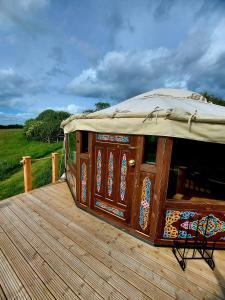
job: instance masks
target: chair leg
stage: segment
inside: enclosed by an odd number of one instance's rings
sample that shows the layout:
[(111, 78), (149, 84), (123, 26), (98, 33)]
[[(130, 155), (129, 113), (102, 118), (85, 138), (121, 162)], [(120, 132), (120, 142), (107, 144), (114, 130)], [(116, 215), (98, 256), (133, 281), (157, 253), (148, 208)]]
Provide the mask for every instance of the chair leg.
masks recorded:
[[(184, 258), (185, 257), (182, 257), (177, 249), (173, 248), (172, 251), (178, 262), (183, 271), (185, 271), (186, 266), (186, 262)], [(177, 252), (179, 254), (179, 258), (177, 254)]]

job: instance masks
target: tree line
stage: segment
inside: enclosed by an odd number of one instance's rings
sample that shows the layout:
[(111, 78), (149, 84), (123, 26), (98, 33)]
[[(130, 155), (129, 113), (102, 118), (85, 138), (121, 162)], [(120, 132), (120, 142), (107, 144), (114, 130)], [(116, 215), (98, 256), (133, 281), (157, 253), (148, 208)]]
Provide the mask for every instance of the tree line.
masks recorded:
[(220, 98), (208, 93), (209, 92), (203, 92), (202, 95), (206, 98), (208, 102), (211, 102), (217, 105), (224, 106), (225, 106), (225, 99)]
[(23, 125), (19, 124), (11, 124), (9, 125), (0, 125), (0, 129), (19, 129), (23, 128)]
[[(35, 119), (30, 119), (26, 121), (23, 130), (24, 134), (28, 140), (37, 140), (50, 143), (59, 141), (63, 139), (64, 135), (63, 131), (60, 127), (61, 122), (66, 119), (71, 115), (67, 112), (63, 111), (56, 111), (49, 109), (39, 114)], [(99, 102), (95, 104), (95, 108), (83, 111), (85, 114), (97, 111), (110, 106), (110, 104), (105, 102)]]
[(30, 119), (26, 121), (23, 129), (24, 133), (24, 134), (28, 140), (38, 140), (49, 143), (56, 142), (61, 139), (63, 139), (63, 131), (60, 127), (61, 122), (70, 116), (71, 115), (67, 112), (61, 111), (56, 111), (49, 109), (48, 109), (39, 114), (36, 119)]

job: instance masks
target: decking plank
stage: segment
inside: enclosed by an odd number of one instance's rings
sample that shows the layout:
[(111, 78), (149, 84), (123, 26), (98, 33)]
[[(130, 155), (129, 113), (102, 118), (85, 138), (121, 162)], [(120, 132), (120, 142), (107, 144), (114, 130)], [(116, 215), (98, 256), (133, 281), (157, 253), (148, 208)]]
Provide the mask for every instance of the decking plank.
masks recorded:
[[(48, 293), (49, 299), (120, 299), (175, 299), (225, 299), (225, 271), (224, 264), (225, 252), (215, 251), (216, 267), (214, 273), (201, 261), (190, 263), (186, 271), (182, 272), (169, 249), (153, 247), (123, 232), (103, 221), (77, 208), (66, 183), (58, 183), (44, 187), (4, 200), (0, 204), (0, 219), (3, 214), (3, 220), (0, 227), (0, 264), (3, 259), (1, 268), (5, 270), (0, 273), (0, 299), (27, 299), (20, 296), (20, 288), (27, 293), (28, 299), (48, 299), (43, 292)], [(4, 276), (5, 284), (1, 282), (1, 274), (7, 270), (8, 275)]]
[(3, 209), (5, 215), (9, 220), (13, 219), (13, 222), (23, 236), (28, 242), (32, 244), (35, 249), (49, 264), (56, 272), (58, 275), (66, 281), (68, 286), (82, 299), (104, 299), (93, 289), (80, 277), (71, 269), (69, 265), (64, 262), (58, 255), (56, 255), (54, 251), (35, 234), (27, 225), (32, 225), (29, 222), (25, 224), (28, 220), (25, 215), (23, 221), (10, 209), (13, 209), (13, 203), (11, 206)]
[(6, 296), (3, 290), (3, 287), (0, 283), (0, 300), (7, 300)]
[[(67, 236), (67, 239), (72, 240), (80, 246), (97, 259), (103, 263), (108, 267), (113, 270), (121, 276), (128, 280), (133, 284), (141, 289), (144, 287), (140, 284), (140, 276), (137, 271), (139, 267), (139, 264), (136, 265), (136, 269), (132, 270), (116, 260), (96, 246), (95, 241), (94, 244), (88, 240), (82, 237), (82, 232), (78, 232), (78, 235), (76, 230), (73, 230), (66, 226), (66, 224), (69, 222), (65, 221), (65, 224), (61, 224), (55, 221), (57, 219), (56, 215), (49, 211), (37, 206), (35, 207), (34, 201), (27, 201), (27, 205), (32, 206), (35, 211), (39, 214), (46, 218), (55, 228), (57, 228)], [(165, 291), (172, 296), (177, 298), (179, 294), (179, 296), (187, 299), (192, 297), (187, 292), (177, 289), (173, 284), (163, 277), (159, 276), (148, 269), (143, 276), (144, 280), (142, 283), (154, 283), (156, 289), (160, 288)], [(75, 248), (73, 247), (69, 249), (72, 251)]]
[[(146, 245), (142, 242), (138, 241), (134, 238), (120, 231), (106, 223), (92, 216), (87, 216), (92, 220), (87, 221), (86, 219), (87, 213), (79, 210), (74, 209), (71, 214), (71, 209), (63, 209), (59, 209), (58, 212), (60, 212), (59, 217), (64, 224), (75, 230), (81, 229), (80, 235), (84, 233), (83, 227), (86, 229), (85, 234), (88, 235), (86, 238), (93, 241), (96, 245), (107, 253), (112, 248), (111, 254), (115, 259), (119, 259), (117, 251), (118, 250), (124, 254), (123, 259), (120, 260), (124, 265), (127, 261), (128, 266), (131, 267), (135, 260), (139, 272), (142, 272), (144, 267), (145, 273), (142, 275), (146, 274), (146, 267), (154, 272), (167, 278), (170, 280), (173, 279), (173, 283), (182, 289), (182, 288), (186, 287), (186, 291), (196, 296), (196, 295), (212, 297), (214, 293), (214, 297), (219, 297), (223, 299), (225, 294), (224, 288), (219, 286), (215, 275), (208, 267), (206, 270), (206, 275), (202, 276), (202, 273), (199, 269), (199, 272), (187, 269), (185, 272), (181, 271), (179, 266), (172, 255), (169, 261), (163, 255), (163, 248), (157, 248)], [(46, 210), (53, 209), (51, 210), (57, 209), (55, 204), (62, 195), (58, 191), (54, 200), (54, 206), (48, 207), (46, 204)], [(34, 200), (39, 202), (39, 205), (43, 205), (45, 201), (42, 191), (38, 194), (40, 199)], [(76, 220), (76, 224), (72, 224), (72, 220)], [(52, 190), (47, 197), (47, 199), (51, 193), (55, 191)], [(32, 198), (32, 194), (27, 196)], [(126, 239), (130, 241), (128, 245)], [(146, 252), (146, 248), (151, 250)], [(162, 251), (162, 259), (160, 254)], [(105, 231), (110, 230), (110, 233)], [(126, 259), (127, 255), (129, 258)]]
[[(105, 277), (109, 277), (108, 282), (118, 288), (124, 289), (123, 281), (125, 285), (124, 279), (129, 282), (143, 293), (147, 295), (152, 295), (153, 299), (169, 299), (170, 296), (176, 299), (177, 295), (172, 285), (169, 289), (165, 289), (163, 285), (161, 288), (160, 282), (156, 280), (154, 285), (151, 283), (155, 280), (148, 281), (129, 269), (120, 264), (102, 251), (99, 248), (93, 247), (93, 244), (87, 245), (88, 250), (87, 252), (86, 247), (80, 247), (80, 245), (84, 245), (85, 241), (73, 231), (58, 220), (56, 216), (42, 209), (33, 203), (33, 201), (20, 200), (27, 202), (25, 204), (33, 210), (27, 210), (27, 207), (23, 207), (26, 211), (28, 213), (32, 214), (32, 217), (47, 231), (55, 238), (85, 263), (96, 271), (98, 270)], [(161, 292), (160, 288), (165, 290), (167, 294)], [(182, 295), (188, 297), (188, 293)], [(103, 257), (104, 263), (101, 261)], [(41, 220), (40, 216), (44, 217)]]
[(0, 236), (0, 243), (2, 250), (2, 251), (7, 258), (16, 274), (20, 279), (27, 292), (30, 296), (31, 298), (39, 300), (47, 299), (51, 300), (55, 299), (53, 296), (40, 279), (33, 271), (32, 269), (24, 259), (20, 253), (5, 233), (2, 232)]
[(34, 271), (39, 277), (46, 286), (57, 299), (67, 300), (74, 299), (79, 299), (72, 291), (67, 285), (49, 266), (43, 259), (35, 250), (23, 237), (12, 223), (2, 214), (1, 219), (2, 225), (8, 236), (17, 247), (17, 248), (26, 261), (27, 261)]
[[(57, 209), (61, 207), (63, 212), (64, 211), (66, 212), (65, 213), (67, 217), (71, 216), (71, 211), (67, 210), (67, 205), (58, 205), (58, 203), (60, 203), (59, 199), (62, 199), (64, 192), (62, 194), (62, 190), (60, 190), (60, 186), (56, 186), (54, 190), (53, 187), (49, 187), (48, 196), (53, 195), (55, 196), (54, 200), (49, 203), (50, 204), (57, 208)], [(144, 248), (139, 251), (143, 252), (141, 254), (146, 251), (146, 250), (150, 250), (152, 255), (152, 249), (156, 255), (159, 253), (160, 257), (162, 256), (166, 258), (169, 264), (171, 261), (173, 265), (174, 263), (174, 257), (171, 253), (171, 248), (162, 248), (152, 247), (148, 249), (147, 247), (142, 247)], [(195, 261), (195, 264), (191, 264), (188, 269), (194, 271), (192, 272), (197, 272), (199, 275), (199, 271), (201, 271), (202, 275), (207, 274), (207, 278), (209, 277), (208, 270), (208, 265), (203, 263), (203, 261)], [(115, 231), (113, 233), (112, 226), (109, 226), (106, 222), (102, 222), (101, 225), (101, 229), (100, 234), (101, 232), (104, 236), (108, 236), (107, 232), (105, 232), (108, 228), (110, 231), (110, 237), (111, 239), (111, 234), (116, 234)], [(123, 243), (126, 242), (129, 248), (129, 244), (137, 244), (135, 239), (131, 239), (129, 235), (125, 234), (122, 234), (119, 238), (119, 239), (123, 239)], [(224, 251), (218, 251), (218, 249), (215, 253), (215, 257), (216, 257), (220, 260), (220, 256), (221, 257), (223, 262), (225, 254)], [(225, 268), (221, 268), (219, 271), (225, 276)], [(76, 213), (76, 211), (73, 211), (72, 219), (73, 218), (77, 218)], [(140, 246), (146, 245), (146, 243), (141, 243)], [(218, 264), (218, 268), (220, 268), (220, 261), (219, 262)], [(66, 201), (70, 203), (72, 201)], [(64, 188), (65, 191), (65, 185), (63, 188)], [(95, 225), (98, 226), (98, 224)], [(82, 219), (81, 222), (83, 221)], [(148, 251), (147, 252), (149, 255)]]
[[(107, 223), (102, 221), (98, 222), (94, 221), (92, 222), (96, 222), (96, 228), (99, 228), (98, 224), (101, 226), (101, 230), (94, 230), (98, 234), (102, 234), (104, 240), (106, 237), (111, 240), (113, 236), (117, 241), (122, 240), (123, 245), (125, 242), (125, 247), (129, 249), (129, 248), (137, 245), (136, 239), (132, 238), (128, 235), (123, 233), (118, 236), (118, 230), (114, 230), (114, 228)], [(146, 247), (146, 243), (140, 242), (139, 246), (136, 250), (141, 256), (144, 254), (150, 255), (153, 257), (155, 256), (157, 260), (162, 258), (166, 259), (167, 263), (173, 265), (177, 270), (179, 267), (174, 260), (174, 257), (171, 252), (171, 249), (165, 248), (150, 247)], [(197, 261), (189, 266), (189, 270), (198, 274), (198, 276), (200, 272), (202, 277), (207, 276), (208, 279), (211, 275), (211, 279), (217, 282), (217, 278), (213, 274), (213, 272), (209, 272), (208, 265), (201, 261)], [(224, 261), (225, 251), (216, 251), (215, 256), (216, 258), (218, 252), (218, 270), (225, 278), (225, 268), (219, 263)], [(74, 218), (77, 219), (77, 211), (73, 210), (73, 215), (68, 209), (64, 207), (62, 211), (64, 210), (67, 217), (73, 220)], [(61, 192), (57, 192), (57, 196), (54, 201), (54, 207), (57, 206), (58, 197), (62, 196)], [(84, 227), (90, 224), (88, 223), (83, 223), (83, 217), (80, 221)], [(51, 189), (49, 194), (51, 193), (55, 193), (55, 191)], [(222, 280), (221, 285), (224, 285), (224, 280)], [(222, 256), (222, 260), (220, 262), (220, 256)]]
[[(23, 212), (20, 208), (13, 204), (11, 208), (15, 214), (21, 218), (21, 219), (26, 220), (26, 223), (39, 237), (42, 240), (58, 254), (64, 262), (68, 264), (75, 272), (97, 291), (103, 298), (108, 299), (109, 296), (113, 299), (118, 299), (118, 293), (108, 284), (107, 280), (113, 280), (110, 273), (103, 275), (106, 280), (102, 280), (102, 278), (89, 267), (83, 263), (80, 259), (75, 256), (49, 234), (38, 224), (34, 222), (33, 218), (27, 217), (27, 214)], [(131, 299), (146, 299), (149, 297), (146, 297), (139, 291), (120, 278), (120, 281), (117, 281), (117, 284), (120, 284), (122, 288), (120, 289), (124, 292), (125, 296)], [(123, 299), (122, 295), (119, 296)], [(80, 255), (84, 255), (81, 252)]]
[[(104, 297), (108, 297), (111, 299), (116, 299), (120, 298), (121, 300), (126, 299), (124, 296), (115, 289), (111, 287), (107, 293), (107, 290), (104, 290)], [(37, 219), (40, 226), (41, 226), (44, 220), (41, 220), (40, 216), (36, 215), (34, 215), (34, 212), (30, 210), (26, 207), (23, 205), (19, 207), (23, 208), (32, 218), (32, 219), (37, 221)], [(59, 239), (62, 235), (63, 234), (56, 235), (55, 233), (56, 231), (54, 227), (51, 227), (49, 231), (47, 232), (49, 233), (55, 238), (53, 239), (59, 240)], [(79, 248), (78, 244), (77, 256), (77, 259), (83, 261), (82, 258), (86, 253), (80, 249)], [(101, 269), (100, 268), (100, 272), (102, 271), (102, 275), (101, 273), (103, 279), (106, 280), (110, 281), (111, 275), (112, 275), (110, 272), (105, 274)], [(70, 247), (73, 245), (65, 245), (65, 242), (61, 244), (68, 250), (70, 250)], [(105, 286), (107, 285), (107, 282), (104, 282), (99, 280), (99, 284), (101, 284)], [(92, 260), (90, 263), (94, 266), (91, 267), (96, 270), (96, 268), (93, 264)], [(88, 269), (90, 268), (86, 268), (86, 272), (90, 272), (92, 271)], [(17, 204), (21, 203), (19, 199), (18, 199), (16, 204), (19, 205)], [(71, 252), (74, 254), (76, 253)], [(43, 228), (46, 229), (46, 227)], [(65, 249), (62, 250), (65, 251)], [(71, 258), (74, 259), (74, 257)], [(84, 276), (84, 274), (81, 275)], [(124, 285), (123, 288), (124, 290)]]
[(0, 294), (0, 298), (11, 299), (20, 299), (22, 300), (31, 299), (24, 287), (6, 258), (1, 250), (0, 251), (0, 287), (1, 285)]

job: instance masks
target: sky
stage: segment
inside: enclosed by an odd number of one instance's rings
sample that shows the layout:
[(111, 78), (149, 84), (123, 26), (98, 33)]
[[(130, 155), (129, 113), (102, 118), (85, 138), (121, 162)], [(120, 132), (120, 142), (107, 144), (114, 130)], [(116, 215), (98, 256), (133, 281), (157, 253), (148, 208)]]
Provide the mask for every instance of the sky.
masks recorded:
[(101, 101), (108, 102), (112, 105), (120, 101), (150, 90), (164, 87), (171, 88), (181, 88), (199, 92), (206, 91), (219, 97), (225, 98), (225, 0), (88, 0), (0, 0), (0, 124), (22, 124), (28, 119), (36, 117), (44, 109), (64, 110), (75, 114), (89, 108), (93, 108), (95, 103)]

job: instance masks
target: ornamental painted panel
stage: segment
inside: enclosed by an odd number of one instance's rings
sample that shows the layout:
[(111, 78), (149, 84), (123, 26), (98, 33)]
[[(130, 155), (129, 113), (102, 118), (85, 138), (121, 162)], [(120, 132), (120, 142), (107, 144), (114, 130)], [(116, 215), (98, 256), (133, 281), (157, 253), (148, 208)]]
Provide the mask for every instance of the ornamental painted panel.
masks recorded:
[(151, 182), (149, 177), (145, 177), (143, 180), (142, 186), (141, 199), (140, 209), (139, 220), (139, 224), (142, 229), (142, 230), (146, 230), (147, 226), (148, 226), (149, 216), (150, 205), (151, 187)]
[(124, 218), (124, 216), (125, 216), (123, 211), (116, 208), (108, 205), (98, 200), (95, 202), (95, 206), (96, 206), (113, 214), (118, 217)]
[(86, 203), (87, 199), (87, 166), (85, 162), (83, 160), (81, 167), (81, 202)]
[(124, 201), (126, 189), (126, 184), (127, 168), (127, 157), (125, 153), (124, 153), (122, 157), (121, 163), (120, 178), (120, 197), (121, 201)]
[(189, 229), (195, 231), (198, 229), (198, 232), (202, 235), (208, 238), (213, 236), (217, 234), (218, 233), (225, 232), (225, 221), (222, 221), (211, 213), (207, 216), (201, 218), (199, 221), (197, 220), (190, 222), (187, 221), (182, 223), (181, 225), (182, 229), (183, 227), (186, 231), (188, 228), (189, 225)]
[(118, 135), (102, 134), (97, 134), (97, 140), (99, 141), (103, 141), (116, 142), (125, 143), (129, 143), (129, 136)]
[[(166, 210), (166, 218), (163, 236), (165, 238), (193, 238), (197, 230), (203, 237), (209, 238), (216, 235), (216, 234), (225, 232), (225, 221), (221, 220), (212, 213), (202, 217), (198, 220), (194, 220), (192, 221), (188, 219), (197, 216), (197, 212), (188, 211), (184, 211)], [(192, 232), (193, 230), (193, 234), (191, 234)], [(224, 238), (219, 238), (222, 239)]]
[(111, 196), (113, 187), (113, 175), (114, 163), (113, 154), (111, 151), (109, 155), (108, 166), (108, 195)]
[(101, 188), (102, 176), (102, 153), (100, 149), (99, 148), (97, 155), (96, 164), (97, 162), (97, 172), (96, 181), (97, 191), (99, 192)]

